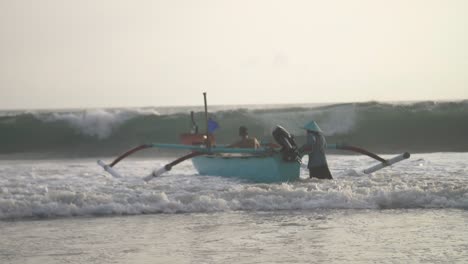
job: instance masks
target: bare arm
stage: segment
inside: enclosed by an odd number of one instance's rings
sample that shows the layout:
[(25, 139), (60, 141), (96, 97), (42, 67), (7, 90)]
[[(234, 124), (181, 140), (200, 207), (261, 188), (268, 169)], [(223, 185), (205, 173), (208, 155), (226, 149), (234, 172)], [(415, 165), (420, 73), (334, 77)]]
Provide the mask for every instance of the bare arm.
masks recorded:
[(254, 147), (255, 149), (260, 148), (260, 144), (258, 140), (255, 138), (254, 139)]

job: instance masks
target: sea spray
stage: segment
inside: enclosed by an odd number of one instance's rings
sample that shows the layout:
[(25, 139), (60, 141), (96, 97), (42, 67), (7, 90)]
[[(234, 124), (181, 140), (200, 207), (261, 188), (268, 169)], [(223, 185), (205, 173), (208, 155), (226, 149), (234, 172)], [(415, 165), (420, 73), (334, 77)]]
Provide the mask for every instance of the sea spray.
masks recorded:
[[(215, 133), (217, 144), (229, 144), (238, 138), (237, 130), (240, 125), (248, 126), (250, 134), (262, 140), (272, 141), (271, 132), (276, 125), (281, 125), (294, 134), (299, 145), (305, 141), (302, 126), (310, 120), (317, 121), (327, 137), (328, 143), (346, 143), (361, 146), (376, 152), (393, 153), (405, 151), (415, 152), (468, 151), (468, 100), (458, 102), (428, 102), (393, 104), (375, 102), (339, 104), (317, 107), (286, 107), (261, 109), (261, 107), (224, 109), (210, 111), (210, 116), (218, 122), (220, 127)], [(136, 145), (153, 142), (164, 143), (178, 143), (180, 133), (188, 132), (190, 128), (189, 108), (183, 107), (162, 114), (154, 108), (128, 109), (94, 109), (96, 110), (6, 112), (0, 116), (0, 154), (36, 153), (63, 156), (91, 156), (114, 155)], [(204, 125), (204, 116), (202, 111), (197, 111), (195, 117), (202, 133)]]
[(118, 165), (123, 177), (118, 179), (109, 176), (91, 159), (75, 159), (36, 161), (0, 161), (0, 220), (86, 216), (192, 213), (245, 211), (301, 211), (331, 209), (363, 209), (370, 210), (393, 209), (428, 209), (448, 208), (464, 210), (468, 210), (468, 176), (465, 163), (468, 153), (435, 153), (433, 154), (417, 154), (412, 159), (370, 175), (349, 173), (350, 169), (359, 170), (373, 163), (367, 157), (357, 156), (329, 155), (329, 161), (334, 180), (327, 181), (308, 178), (306, 169), (301, 171), (301, 180), (285, 183), (262, 184), (245, 181), (238, 179), (198, 175), (190, 162), (181, 163), (165, 175), (146, 183), (141, 179), (152, 169), (167, 164), (168, 159), (133, 159)]

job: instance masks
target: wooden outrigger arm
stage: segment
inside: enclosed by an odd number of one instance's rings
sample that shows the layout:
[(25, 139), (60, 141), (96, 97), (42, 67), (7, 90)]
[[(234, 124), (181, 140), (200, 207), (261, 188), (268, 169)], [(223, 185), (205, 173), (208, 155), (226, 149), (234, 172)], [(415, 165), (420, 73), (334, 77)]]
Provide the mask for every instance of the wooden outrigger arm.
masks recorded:
[[(177, 144), (168, 144), (154, 143), (150, 144), (144, 144), (131, 149), (125, 152), (109, 164), (107, 164), (100, 160), (96, 163), (113, 176), (119, 179), (121, 176), (113, 167), (123, 159), (139, 151), (149, 148), (156, 148), (177, 149), (193, 151), (167, 164), (161, 168), (155, 170), (149, 175), (144, 178), (145, 181), (149, 181), (153, 178), (157, 177), (172, 169), (172, 167), (184, 161), (200, 155), (220, 153), (237, 153), (262, 154), (271, 153), (272, 149), (268, 148), (248, 149), (220, 147), (213, 147), (208, 148), (204, 145), (198, 146), (193, 146)], [(411, 156), (407, 151), (390, 159), (385, 159), (373, 153), (361, 148), (344, 144), (330, 144), (326, 146), (329, 149), (334, 149), (351, 151), (366, 155), (380, 162), (380, 163), (364, 170), (364, 173), (369, 174), (408, 158)]]
[(364, 174), (369, 174), (381, 169), (387, 167), (405, 159), (407, 159), (410, 157), (410, 153), (406, 152), (405, 152), (394, 157), (390, 159), (385, 159), (381, 157), (374, 153), (368, 151), (364, 149), (358, 147), (352, 146), (345, 144), (331, 144), (326, 146), (330, 149), (346, 150), (355, 152), (366, 155), (370, 157), (379, 161), (380, 163), (368, 168), (363, 170)]
[(219, 147), (212, 147), (208, 148), (204, 145), (200, 146), (193, 146), (177, 144), (152, 143), (150, 144), (144, 144), (133, 148), (127, 151), (119, 156), (113, 161), (109, 164), (107, 164), (101, 160), (98, 160), (97, 163), (100, 166), (106, 171), (116, 178), (120, 178), (121, 176), (113, 167), (122, 160), (127, 157), (139, 151), (149, 148), (156, 148), (175, 149), (188, 150), (192, 152), (173, 161), (167, 164), (162, 168), (153, 171), (151, 174), (144, 178), (147, 181), (151, 180), (152, 178), (157, 177), (170, 170), (174, 166), (185, 160), (192, 158), (196, 156), (208, 154), (223, 153), (238, 153), (259, 154), (263, 154), (271, 152), (271, 149), (266, 148), (250, 149), (235, 148)]
[(385, 161), (385, 162), (380, 163), (368, 168), (362, 171), (366, 174), (369, 174), (386, 167), (394, 164), (405, 159), (407, 159), (410, 157), (410, 153), (406, 152), (403, 153)]
[(205, 154), (204, 153), (198, 152), (192, 152), (192, 153), (185, 155), (169, 163), (162, 167), (163, 168), (153, 170), (153, 172), (149, 175), (144, 178), (144, 181), (148, 182), (149, 181), (153, 178), (157, 177), (168, 171), (172, 169), (172, 167), (188, 159), (201, 155)]
[[(301, 158), (308, 152), (303, 147), (299, 148), (294, 141), (293, 136), (281, 126), (276, 127), (272, 134), (275, 139), (281, 146), (281, 150), (277, 148), (269, 148), (247, 149), (223, 147), (219, 147), (213, 146), (210, 137), (206, 92), (203, 92), (206, 127), (204, 138), (204, 145), (190, 145), (195, 142), (190, 142), (189, 145), (171, 144), (144, 144), (131, 149), (122, 154), (109, 164), (105, 163), (101, 160), (96, 161), (98, 165), (115, 177), (122, 177), (113, 167), (123, 159), (141, 150), (149, 148), (158, 148), (181, 149), (191, 151), (191, 153), (185, 155), (167, 164), (161, 168), (154, 171), (143, 180), (148, 181), (155, 177), (157, 177), (172, 169), (172, 167), (184, 161), (197, 156), (218, 153), (238, 153), (261, 154), (270, 154), (273, 152), (278, 152), (282, 153), (282, 160), (289, 162), (297, 162), (301, 163)], [(351, 151), (366, 155), (379, 161), (380, 163), (363, 171), (366, 173), (371, 173), (405, 159), (409, 158), (410, 154), (406, 152), (391, 159), (387, 160), (373, 153), (361, 148), (344, 144), (331, 144), (326, 147), (328, 148)], [(317, 124), (313, 120), (303, 128), (310, 130), (321, 131)], [(198, 130), (194, 121), (193, 112), (191, 112), (192, 125)]]

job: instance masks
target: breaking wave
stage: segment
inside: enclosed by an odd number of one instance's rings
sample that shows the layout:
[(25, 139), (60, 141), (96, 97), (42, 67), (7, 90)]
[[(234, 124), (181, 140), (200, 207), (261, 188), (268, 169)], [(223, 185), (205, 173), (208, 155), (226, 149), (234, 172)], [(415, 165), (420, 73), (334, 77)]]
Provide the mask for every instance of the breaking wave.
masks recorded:
[[(440, 178), (423, 171), (428, 170), (421, 167), (410, 175), (397, 171), (371, 176), (355, 176), (345, 173), (341, 175), (335, 171), (335, 181), (323, 181), (306, 179), (292, 183), (272, 184), (254, 184), (213, 176), (196, 176), (188, 164), (182, 167), (184, 174), (174, 174), (161, 177), (145, 185), (140, 177), (127, 176), (123, 179), (115, 179), (99, 176), (96, 166), (89, 165), (81, 167), (78, 165), (65, 169), (55, 164), (33, 165), (33, 172), (25, 166), (15, 166), (10, 169), (17, 171), (15, 176), (1, 178), (3, 182), (0, 191), (0, 220), (48, 218), (80, 216), (100, 216), (123, 215), (191, 213), (242, 211), (310, 210), (323, 209), (419, 209), (450, 208), (468, 210), (466, 175), (447, 171), (443, 173), (452, 176)], [(138, 162), (131, 170), (133, 174), (140, 174), (139, 167), (146, 167), (151, 162)], [(415, 164), (408, 164), (409, 168)]]
[[(422, 152), (468, 151), (468, 100), (457, 102), (425, 102), (398, 104), (393, 104), (374, 102), (339, 104), (316, 107), (307, 106), (267, 108), (263, 110), (261, 106), (213, 111), (209, 115), (221, 125), (215, 134), (218, 143), (229, 143), (237, 138), (237, 129), (239, 125), (247, 125), (251, 134), (261, 139), (271, 140), (271, 131), (277, 125), (281, 125), (294, 134), (299, 143), (304, 142), (303, 131), (299, 128), (311, 120), (316, 120), (324, 131), (330, 143), (345, 143), (362, 146), (380, 152), (395, 152), (399, 151)], [(154, 108), (130, 109), (108, 109), (37, 112), (12, 112), (0, 114), (0, 154), (25, 153), (54, 154), (62, 156), (82, 156), (113, 155), (135, 145), (149, 142), (173, 143), (178, 142), (178, 135), (190, 129), (189, 107), (182, 107), (178, 110), (162, 114)], [(204, 126), (204, 114), (199, 107), (195, 116), (202, 131)]]

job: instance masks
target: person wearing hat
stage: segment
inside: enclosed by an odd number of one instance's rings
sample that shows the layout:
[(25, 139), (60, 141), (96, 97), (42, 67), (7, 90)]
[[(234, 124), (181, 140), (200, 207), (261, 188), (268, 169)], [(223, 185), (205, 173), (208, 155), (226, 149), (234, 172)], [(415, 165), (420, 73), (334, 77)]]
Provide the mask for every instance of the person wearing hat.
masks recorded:
[(239, 129), (239, 135), (241, 138), (242, 139), (237, 142), (228, 146), (228, 147), (237, 148), (252, 148), (256, 149), (260, 147), (260, 145), (258, 141), (255, 137), (249, 137), (247, 127), (243, 126), (240, 126)]
[(311, 121), (303, 127), (307, 132), (307, 143), (301, 149), (302, 152), (308, 153), (309, 157), (308, 166), (310, 178), (314, 177), (320, 179), (333, 179), (328, 166), (325, 154), (326, 142), (325, 138), (322, 131), (318, 125), (315, 121)]

